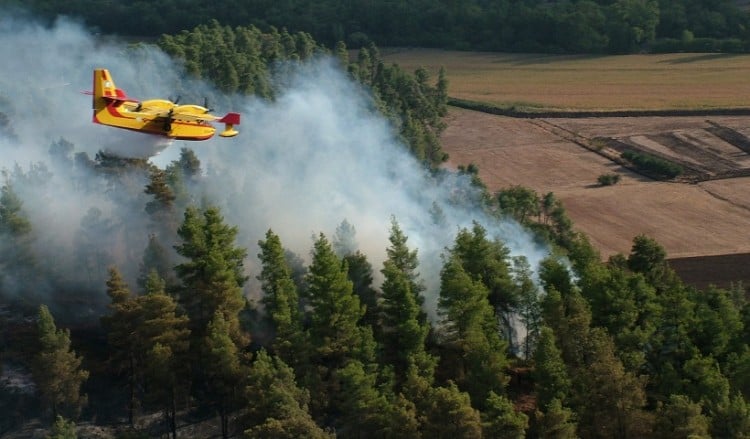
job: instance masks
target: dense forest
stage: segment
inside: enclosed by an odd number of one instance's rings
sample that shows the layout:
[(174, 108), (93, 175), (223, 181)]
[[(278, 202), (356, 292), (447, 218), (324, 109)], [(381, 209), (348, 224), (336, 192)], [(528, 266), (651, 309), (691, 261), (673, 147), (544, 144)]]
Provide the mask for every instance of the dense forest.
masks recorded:
[(408, 1), (326, 0), (311, 2), (292, 0), (278, 1), (256, 0), (249, 1), (223, 0), (209, 2), (197, 0), (160, 0), (157, 5), (149, 1), (104, 2), (96, 0), (71, 0), (63, 2), (52, 0), (2, 0), (0, 4), (21, 4), (50, 19), (61, 13), (84, 18), (87, 24), (105, 32), (129, 36), (156, 37), (164, 33), (172, 34), (216, 19), (226, 25), (254, 25), (264, 30), (273, 26), (296, 32), (306, 32), (329, 47), (342, 40), (355, 49), (373, 42), (379, 46), (410, 46), (502, 51), (573, 53), (627, 53), (645, 51), (742, 52), (750, 49), (750, 16), (732, 0), (563, 0), (559, 1), (519, 0)]
[[(93, 423), (109, 426), (116, 437), (268, 437), (656, 438), (749, 437), (750, 429), (750, 307), (743, 286), (700, 291), (684, 284), (668, 266), (664, 249), (647, 235), (634, 237), (631, 253), (604, 260), (575, 228), (556, 196), (516, 186), (491, 193), (483, 185), (473, 164), (453, 173), (438, 167), (446, 158), (439, 145), (448, 86), (444, 78), (384, 65), (374, 44), (367, 44), (350, 63), (344, 43), (329, 51), (308, 33), (210, 23), (159, 38), (157, 45), (184, 66), (187, 75), (213, 81), (220, 90), (274, 102), (282, 93), (286, 82), (273, 79), (286, 67), (329, 54), (346, 77), (369, 91), (367, 111), (383, 119), (426, 175), (424, 193), (437, 184), (446, 186), (450, 199), (422, 212), (422, 227), (447, 223), (448, 210), (463, 208), (476, 214), (477, 222), (453, 230), (433, 279), (425, 275), (424, 254), (396, 216), (390, 218), (382, 261), (375, 265), (358, 243), (359, 224), (343, 220), (332, 233), (315, 232), (307, 257), (290, 251), (274, 225), (257, 238), (257, 255), (238, 242), (249, 223), (232, 224), (226, 211), (211, 202), (206, 190), (212, 175), (189, 147), (181, 149), (180, 157), (161, 169), (148, 161), (77, 152), (76, 145), (62, 138), (46, 146), (48, 163), (8, 165), (0, 189), (0, 305), (2, 364), (31, 374), (35, 391), (4, 390), (0, 399), (0, 434), (11, 433), (37, 412), (54, 438), (76, 438), (76, 427)], [(93, 207), (83, 216), (72, 254), (37, 239), (42, 235), (27, 213), (32, 189), (50, 185), (53, 175), (65, 175), (80, 194), (104, 194), (119, 223)], [(550, 252), (538, 265), (490, 232), (500, 224), (530, 235)], [(396, 163), (388, 163), (387, 178), (404, 183)], [(119, 260), (137, 260), (137, 273), (126, 273)], [(21, 135), (4, 130), (2, 140), (10, 144)], [(137, 57), (142, 44), (124, 50), (124, 57)], [(552, 6), (536, 1), (530, 10)], [(146, 224), (149, 235), (137, 237)], [(147, 240), (145, 249), (134, 244)]]

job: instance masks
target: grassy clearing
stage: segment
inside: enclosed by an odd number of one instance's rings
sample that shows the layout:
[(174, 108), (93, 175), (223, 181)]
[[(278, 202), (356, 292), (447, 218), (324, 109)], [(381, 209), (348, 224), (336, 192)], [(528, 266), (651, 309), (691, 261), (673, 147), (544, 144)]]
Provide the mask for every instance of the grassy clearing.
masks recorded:
[(449, 95), (454, 98), (487, 103), (498, 107), (535, 110), (633, 110), (750, 108), (750, 54), (667, 54), (614, 56), (519, 54), (450, 51), (427, 49), (390, 49), (381, 52), (386, 62), (395, 63), (410, 71), (422, 65), (435, 75), (442, 65), (446, 68), (449, 81)]

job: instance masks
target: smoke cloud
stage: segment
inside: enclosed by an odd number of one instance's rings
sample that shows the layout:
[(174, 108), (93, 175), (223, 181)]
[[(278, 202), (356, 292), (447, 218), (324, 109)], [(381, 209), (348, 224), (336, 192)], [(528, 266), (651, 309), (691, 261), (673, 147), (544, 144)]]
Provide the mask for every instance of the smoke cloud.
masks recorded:
[[(239, 108), (217, 108), (217, 113), (234, 110), (243, 114), (239, 137), (192, 143), (175, 142), (150, 161), (161, 168), (179, 156), (180, 148), (190, 147), (201, 161), (208, 200), (221, 208), (227, 223), (240, 227), (239, 245), (248, 248), (247, 271), (252, 280), (258, 274), (257, 243), (271, 227), (281, 238), (283, 245), (307, 259), (313, 242), (312, 237), (323, 231), (330, 239), (343, 219), (354, 225), (359, 249), (367, 255), (377, 275), (385, 257), (391, 218), (395, 218), (409, 238), (408, 245), (419, 250), (421, 276), (427, 287), (427, 305), (433, 317), (439, 286), (440, 254), (450, 247), (457, 231), (477, 221), (487, 229), (489, 236), (501, 239), (515, 255), (526, 255), (533, 268), (549, 253), (516, 223), (487, 218), (482, 212), (457, 205), (454, 197), (474, 193), (467, 179), (450, 173), (438, 178), (425, 171), (401, 144), (389, 123), (373, 111), (371, 97), (330, 59), (319, 59), (284, 71), (285, 88), (273, 103), (251, 98), (232, 98)], [(74, 145), (74, 151), (92, 155), (109, 144), (132, 145), (153, 141), (148, 136), (91, 124), (90, 98), (78, 92), (91, 89), (92, 68), (108, 67), (118, 86), (135, 98), (174, 97), (176, 83), (184, 84), (182, 68), (154, 47), (129, 48), (126, 44), (92, 35), (75, 22), (62, 19), (50, 27), (7, 17), (0, 22), (0, 110), (9, 116), (14, 135), (0, 136), (0, 167), (11, 172), (18, 166), (25, 172), (41, 163), (52, 173), (51, 181), (43, 185), (25, 184), (15, 188), (34, 227), (34, 252), (39, 261), (52, 259), (60, 266), (57, 277), (80, 283), (103, 294), (106, 271), (86, 273), (72, 261), (83, 247), (118, 266), (132, 284), (151, 228), (143, 207), (150, 198), (142, 193), (144, 181), (130, 203), (121, 203), (101, 175), (92, 175), (88, 181), (75, 180), (68, 168), (76, 164), (61, 165), (50, 157), (49, 146), (63, 137)], [(210, 85), (193, 82), (195, 95), (212, 92)], [(82, 234), (82, 221), (98, 226), (100, 236), (90, 227)], [(439, 222), (430, 213), (436, 206), (443, 212)], [(250, 284), (248, 294), (257, 295), (257, 285)]]

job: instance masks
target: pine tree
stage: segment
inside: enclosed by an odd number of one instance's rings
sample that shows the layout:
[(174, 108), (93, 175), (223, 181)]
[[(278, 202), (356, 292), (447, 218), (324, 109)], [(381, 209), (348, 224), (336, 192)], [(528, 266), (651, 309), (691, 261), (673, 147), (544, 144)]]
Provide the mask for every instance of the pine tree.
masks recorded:
[(654, 427), (654, 439), (679, 439), (683, 438), (706, 439), (710, 437), (709, 432), (709, 420), (702, 412), (702, 407), (700, 403), (694, 403), (687, 397), (683, 395), (671, 395), (666, 404), (659, 404), (656, 413), (656, 421)]
[(238, 232), (237, 227), (231, 227), (225, 224), (218, 208), (209, 208), (201, 212), (197, 208), (191, 207), (185, 211), (184, 221), (177, 232), (183, 243), (175, 247), (179, 254), (188, 260), (174, 267), (183, 284), (178, 299), (189, 317), (192, 340), (199, 340), (207, 334), (207, 328), (216, 311), (220, 311), (229, 325), (232, 338), (239, 346), (247, 343), (246, 336), (240, 331), (238, 314), (245, 306), (246, 302), (242, 294), (242, 287), (247, 279), (244, 274), (243, 261), (246, 255), (246, 250), (233, 245)]
[(561, 353), (555, 344), (555, 337), (552, 330), (548, 327), (542, 327), (539, 340), (534, 355), (534, 362), (535, 366), (533, 374), (537, 399), (537, 406), (546, 411), (548, 405), (554, 400), (563, 403), (569, 398), (572, 385), (566, 369), (566, 366), (562, 359)]
[(344, 256), (343, 261), (347, 268), (347, 275), (349, 279), (353, 284), (353, 290), (359, 299), (361, 304), (365, 307), (365, 314), (362, 320), (363, 325), (372, 327), (374, 332), (379, 330), (378, 319), (378, 304), (380, 293), (372, 287), (373, 279), (373, 270), (372, 266), (365, 255), (357, 250), (355, 253)]
[(486, 230), (479, 223), (474, 223), (471, 231), (464, 229), (460, 230), (455, 239), (455, 243), (451, 252), (460, 262), (464, 270), (473, 280), (482, 284), (488, 290), (488, 298), (494, 309), (497, 317), (503, 319), (505, 328), (511, 328), (506, 316), (518, 305), (517, 289), (514, 284), (511, 275), (509, 259), (509, 251), (500, 241), (488, 239)]
[(138, 286), (145, 290), (147, 280), (151, 272), (155, 271), (161, 279), (165, 279), (167, 291), (171, 291), (175, 289), (177, 285), (177, 279), (173, 268), (175, 264), (172, 262), (173, 258), (168, 251), (160, 242), (159, 238), (154, 234), (150, 234), (147, 246), (143, 254), (143, 258), (139, 268)]
[(297, 365), (303, 358), (303, 337), (300, 312), (300, 303), (297, 290), (291, 276), (291, 271), (286, 261), (280, 238), (269, 229), (266, 234), (266, 241), (258, 241), (261, 251), (258, 255), (262, 265), (262, 271), (258, 277), (264, 294), (262, 301), (269, 324), (274, 333), (273, 348), (276, 355), (289, 365)]
[(88, 379), (89, 373), (81, 368), (82, 358), (77, 356), (75, 352), (70, 349), (70, 334), (68, 330), (58, 330), (55, 325), (54, 319), (45, 305), (41, 305), (37, 322), (39, 347), (34, 359), (32, 373), (43, 403), (45, 407), (51, 410), (54, 419), (60, 414), (68, 414), (68, 416), (78, 416), (80, 409), (87, 403), (87, 396), (81, 394), (81, 385)]
[(541, 307), (538, 295), (539, 291), (532, 277), (532, 272), (527, 259), (523, 256), (513, 258), (513, 263), (512, 272), (517, 290), (516, 295), (518, 298), (518, 312), (521, 322), (525, 325), (526, 334), (523, 341), (523, 350), (524, 358), (529, 359), (533, 351), (533, 347), (538, 339), (540, 334), (541, 320)]
[(357, 251), (357, 245), (355, 236), (356, 234), (356, 230), (352, 224), (345, 219), (337, 227), (332, 242), (332, 246), (337, 256), (341, 258), (354, 253)]
[(255, 360), (249, 370), (245, 397), (248, 402), (245, 424), (250, 427), (245, 431), (246, 438), (295, 438), (299, 437), (320, 438), (327, 438), (331, 436), (323, 431), (314, 421), (308, 411), (309, 393), (297, 385), (293, 371), (283, 360), (276, 356), (271, 356), (262, 348), (255, 356)]
[(481, 412), (483, 436), (500, 439), (523, 439), (528, 425), (528, 417), (524, 414), (515, 410), (512, 401), (503, 396), (490, 392), (484, 411)]
[(127, 404), (128, 422), (132, 427), (134, 420), (134, 415), (137, 404), (136, 388), (138, 384), (139, 360), (139, 341), (135, 335), (136, 330), (141, 319), (141, 309), (139, 304), (133, 296), (120, 273), (115, 267), (110, 267), (109, 272), (109, 278), (106, 283), (107, 287), (107, 295), (112, 299), (108, 307), (109, 313), (101, 319), (102, 325), (106, 331), (110, 353), (109, 358), (110, 368), (116, 373), (123, 376), (127, 384)]
[(46, 439), (78, 439), (75, 422), (69, 421), (58, 415), (52, 427), (50, 434), (46, 436)]
[(574, 415), (572, 411), (562, 405), (561, 401), (557, 399), (552, 399), (543, 410), (537, 410), (535, 414), (536, 422), (537, 434), (540, 439), (578, 439), (576, 432), (577, 426), (574, 420)]
[(12, 185), (8, 182), (0, 188), (0, 266), (3, 272), (0, 278), (0, 282), (4, 282), (2, 278), (10, 275), (17, 278), (15, 282), (27, 283), (34, 276), (36, 263), (31, 246), (33, 239), (31, 223), (23, 211), (23, 202), (15, 192)]
[(358, 358), (364, 361), (372, 360), (371, 341), (367, 341), (366, 331), (357, 324), (365, 313), (357, 296), (353, 295), (352, 282), (348, 280), (345, 268), (333, 252), (330, 244), (324, 235), (320, 234), (314, 245), (313, 259), (307, 278), (308, 287), (305, 295), (310, 308), (310, 342), (318, 357), (325, 360), (324, 364), (337, 368), (342, 366), (347, 358)]
[(441, 286), (438, 311), (443, 318), (445, 341), (454, 353), (450, 359), (443, 358), (450, 369), (450, 376), (456, 377), (459, 385), (469, 393), (475, 406), (481, 408), (492, 390), (501, 395), (508, 380), (505, 371), (508, 363), (506, 355), (507, 343), (500, 338), (496, 318), (488, 299), (488, 290), (479, 280), (473, 280), (465, 270), (458, 256), (453, 253), (446, 262), (441, 272)]
[(310, 350), (309, 368), (306, 377), (310, 391), (320, 395), (313, 403), (313, 412), (317, 415), (322, 414), (333, 393), (331, 377), (350, 360), (356, 359), (365, 364), (373, 363), (375, 347), (371, 329), (359, 326), (359, 322), (364, 314), (364, 310), (352, 289), (352, 282), (347, 278), (346, 267), (342, 265), (325, 236), (321, 233), (318, 239), (314, 242), (313, 258), (306, 281), (308, 286), (305, 295), (308, 305), (309, 326), (308, 335)]
[(461, 392), (453, 382), (449, 382), (447, 387), (438, 387), (431, 391), (429, 399), (430, 403), (426, 418), (423, 424), (422, 436), (426, 438), (454, 438), (469, 439), (482, 437), (482, 428), (480, 414), (476, 409), (472, 408), (468, 393)]
[(621, 438), (644, 437), (652, 430), (653, 420), (652, 414), (646, 411), (645, 377), (639, 377), (624, 369), (622, 363), (616, 356), (613, 341), (601, 328), (594, 328), (586, 339), (581, 340), (586, 352), (586, 359), (581, 367), (576, 369), (571, 375), (574, 386), (574, 396), (571, 405), (579, 416), (579, 433), (584, 437), (604, 437)]
[(387, 259), (381, 272), (385, 278), (381, 287), (382, 293), (382, 299), (379, 304), (381, 340), (383, 356), (383, 363), (392, 366), (398, 383), (403, 383), (408, 368), (412, 364), (417, 364), (421, 373), (427, 376), (431, 377), (434, 371), (434, 363), (426, 352), (425, 344), (430, 328), (427, 322), (421, 320), (423, 313), (412, 290), (413, 285), (406, 273), (398, 268), (392, 259)]
[(138, 298), (142, 317), (136, 332), (144, 362), (143, 372), (146, 391), (146, 399), (153, 407), (163, 410), (166, 423), (174, 438), (176, 438), (176, 425), (177, 403), (187, 389), (188, 372), (186, 364), (189, 341), (189, 334), (187, 316), (177, 314), (177, 305), (174, 299), (165, 293), (165, 283), (153, 270), (146, 283), (146, 294)]
[[(403, 418), (394, 415), (395, 408), (377, 387), (377, 377), (375, 373), (367, 371), (361, 361), (351, 360), (343, 367), (335, 372), (335, 378), (337, 391), (333, 398), (331, 410), (339, 414), (335, 420), (337, 436), (344, 437), (393, 437), (393, 433), (398, 430), (402, 432), (407, 425), (398, 425), (393, 421), (400, 422)], [(416, 419), (412, 424), (412, 434), (416, 434)]]
[[(425, 288), (419, 277), (417, 269), (419, 264), (418, 253), (416, 249), (410, 250), (407, 244), (408, 238), (402, 230), (394, 218), (392, 218), (389, 240), (391, 244), (386, 250), (387, 259), (391, 261), (396, 269), (402, 272), (406, 277), (410, 284), (410, 288), (416, 299), (417, 304), (421, 307), (424, 300), (421, 294)], [(420, 318), (421, 323), (426, 321), (426, 313), (421, 313)]]
[(244, 380), (248, 374), (240, 361), (240, 353), (231, 336), (230, 324), (226, 320), (223, 313), (216, 309), (213, 319), (209, 323), (206, 336), (203, 341), (205, 356), (202, 363), (205, 373), (206, 382), (204, 382), (206, 399), (219, 415), (221, 427), (222, 437), (227, 439), (230, 435), (230, 428), (229, 421), (231, 413), (239, 408), (243, 397)]

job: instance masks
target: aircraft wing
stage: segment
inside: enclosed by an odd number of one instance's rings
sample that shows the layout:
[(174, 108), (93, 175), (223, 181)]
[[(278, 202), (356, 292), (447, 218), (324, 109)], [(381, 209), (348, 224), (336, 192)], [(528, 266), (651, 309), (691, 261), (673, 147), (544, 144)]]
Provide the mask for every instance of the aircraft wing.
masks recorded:
[(208, 109), (197, 105), (180, 105), (173, 108), (172, 117), (184, 120), (208, 122), (219, 120), (220, 118), (214, 115), (210, 114)]

